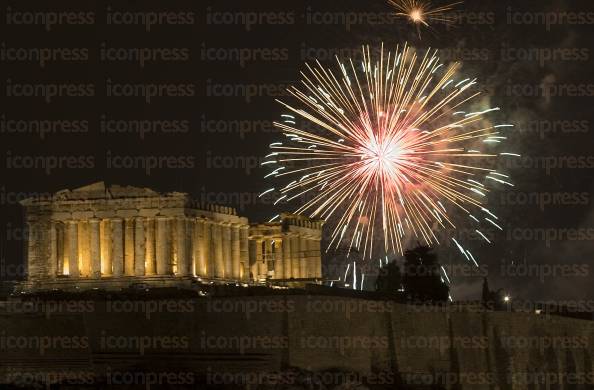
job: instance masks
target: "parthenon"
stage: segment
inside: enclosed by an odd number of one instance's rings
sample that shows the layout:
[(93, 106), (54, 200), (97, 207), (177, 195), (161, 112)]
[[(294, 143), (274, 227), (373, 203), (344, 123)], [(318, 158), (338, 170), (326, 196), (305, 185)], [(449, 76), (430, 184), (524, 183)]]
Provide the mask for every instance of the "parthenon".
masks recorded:
[(73, 190), (58, 191), (51, 199), (28, 199), (21, 202), (25, 209), (25, 217), (28, 228), (27, 259), (28, 278), (25, 289), (76, 288), (119, 288), (141, 283), (159, 286), (174, 286), (183, 281), (261, 283), (275, 282), (288, 284), (319, 281), (321, 277), (321, 261), (320, 246), (322, 221), (291, 214), (282, 214), (277, 222), (250, 225), (247, 218), (238, 216), (234, 208), (200, 204), (185, 193), (174, 192), (162, 194), (150, 189), (125, 186), (108, 186), (100, 182)]

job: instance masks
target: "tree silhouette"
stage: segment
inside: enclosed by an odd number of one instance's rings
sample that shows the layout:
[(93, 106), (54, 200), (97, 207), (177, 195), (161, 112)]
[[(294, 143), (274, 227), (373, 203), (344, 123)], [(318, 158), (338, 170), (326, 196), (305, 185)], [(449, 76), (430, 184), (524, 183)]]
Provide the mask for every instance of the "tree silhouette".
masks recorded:
[(485, 277), (483, 278), (482, 295), (482, 302), (485, 308), (492, 310), (500, 310), (504, 308), (503, 301), (503, 293), (501, 288), (496, 291), (492, 291), (489, 287), (487, 278)]
[(486, 277), (483, 278), (482, 293), (482, 301), (486, 306), (491, 298), (491, 292), (489, 288), (488, 281)]
[(437, 256), (430, 247), (420, 245), (415, 248), (405, 251), (405, 262), (403, 282), (406, 296), (411, 300), (423, 302), (432, 301), (436, 302), (443, 301), (447, 301), (449, 296), (449, 286), (442, 280), (440, 272), (440, 265), (437, 260)]
[(400, 268), (396, 262), (393, 261), (380, 268), (378, 276), (376, 280), (376, 291), (384, 293), (395, 294), (399, 293), (402, 286), (402, 278)]

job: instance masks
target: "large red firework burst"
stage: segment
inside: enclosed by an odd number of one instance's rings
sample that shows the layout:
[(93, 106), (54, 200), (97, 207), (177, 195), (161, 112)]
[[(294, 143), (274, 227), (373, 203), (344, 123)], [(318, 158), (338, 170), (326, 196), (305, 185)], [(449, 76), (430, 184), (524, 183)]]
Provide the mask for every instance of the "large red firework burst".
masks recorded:
[[(288, 111), (276, 125), (285, 134), (285, 140), (270, 145), (272, 150), (264, 164), (274, 167), (269, 175), (289, 182), (276, 190), (280, 193), (277, 203), (310, 196), (295, 212), (334, 221), (331, 244), (338, 244), (347, 237), (351, 247), (357, 247), (367, 258), (373, 254), (375, 241), (381, 240), (386, 252), (402, 252), (408, 233), (430, 245), (439, 242), (436, 230), (457, 225), (453, 215), (471, 221), (477, 234), (489, 241), (480, 230), (481, 224), (487, 223), (500, 229), (496, 216), (482, 204), (492, 185), (510, 185), (506, 174), (496, 171), (495, 162), (499, 156), (516, 154), (496, 152), (496, 148), (506, 138), (502, 133), (508, 125), (493, 125), (484, 115), (499, 108), (482, 107), (478, 92), (472, 91), (475, 80), (458, 75), (458, 63), (447, 66), (440, 63), (436, 50), (417, 57), (416, 51), (405, 45), (393, 53), (384, 51), (383, 45), (374, 62), (368, 46), (362, 49), (362, 63), (338, 62), (339, 74), (318, 64), (306, 67), (300, 87), (291, 87), (289, 91), (299, 105), (281, 103)], [(476, 264), (475, 258), (454, 239), (455, 243), (466, 258)]]

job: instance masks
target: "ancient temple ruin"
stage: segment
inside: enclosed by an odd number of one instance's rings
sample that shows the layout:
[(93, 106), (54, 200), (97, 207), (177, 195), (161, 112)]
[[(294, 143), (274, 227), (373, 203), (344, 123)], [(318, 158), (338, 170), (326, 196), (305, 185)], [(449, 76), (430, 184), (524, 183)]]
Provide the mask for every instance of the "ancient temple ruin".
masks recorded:
[(28, 279), (23, 285), (25, 290), (53, 289), (122, 288), (138, 283), (156, 286), (177, 286), (198, 281), (203, 283), (232, 282), (253, 284), (268, 283), (291, 285), (319, 281), (321, 277), (321, 261), (320, 246), (322, 222), (297, 215), (282, 214), (279, 222), (250, 225), (247, 218), (238, 216), (234, 208), (199, 204), (187, 194), (175, 192), (162, 194), (149, 189), (124, 186), (106, 186), (102, 181), (82, 188), (59, 191), (50, 199), (28, 199), (21, 202), (24, 207), (28, 233), (27, 253)]

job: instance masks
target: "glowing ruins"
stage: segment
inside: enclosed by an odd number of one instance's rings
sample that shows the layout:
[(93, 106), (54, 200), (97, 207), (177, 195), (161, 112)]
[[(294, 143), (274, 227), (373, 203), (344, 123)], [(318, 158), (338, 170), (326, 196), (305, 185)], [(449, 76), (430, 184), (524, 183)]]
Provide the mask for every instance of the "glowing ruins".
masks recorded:
[(256, 224), (249, 224), (247, 218), (238, 216), (233, 208), (210, 205), (200, 205), (187, 194), (177, 192), (161, 194), (149, 189), (124, 186), (106, 186), (102, 181), (82, 188), (59, 191), (50, 199), (27, 199), (22, 202), (29, 233), (27, 247), (28, 278), (23, 289), (34, 290), (54, 289), (123, 288), (137, 284), (153, 286), (179, 286), (197, 281), (205, 282), (274, 283), (282, 285), (292, 285), (321, 280), (321, 262), (320, 245), (322, 222), (297, 215), (282, 214), (280, 222)]

